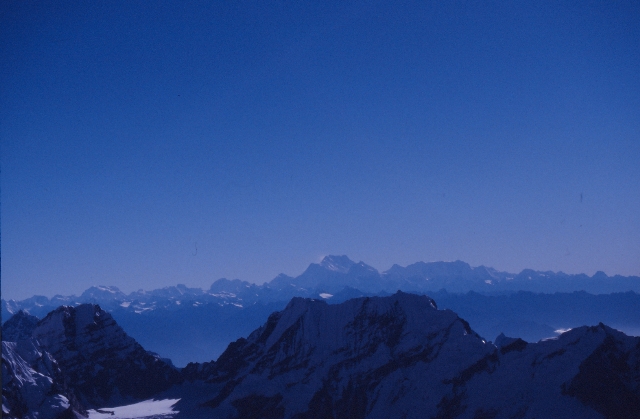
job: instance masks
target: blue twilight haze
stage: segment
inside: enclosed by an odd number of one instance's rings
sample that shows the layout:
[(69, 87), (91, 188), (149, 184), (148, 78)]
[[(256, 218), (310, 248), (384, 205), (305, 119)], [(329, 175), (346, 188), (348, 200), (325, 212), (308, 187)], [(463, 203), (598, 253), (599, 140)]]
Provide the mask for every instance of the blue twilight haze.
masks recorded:
[(419, 261), (457, 260), (516, 273), (525, 268), (571, 272), (640, 275), (640, 2), (508, 1), (377, 2), (239, 1), (228, 2), (66, 1), (5, 0), (0, 3), (0, 111), (3, 298), (25, 298), (33, 295), (78, 294), (93, 284), (114, 285), (127, 292), (183, 283), (205, 288), (222, 276), (262, 283), (282, 272), (295, 276), (326, 254), (346, 254), (382, 270)]

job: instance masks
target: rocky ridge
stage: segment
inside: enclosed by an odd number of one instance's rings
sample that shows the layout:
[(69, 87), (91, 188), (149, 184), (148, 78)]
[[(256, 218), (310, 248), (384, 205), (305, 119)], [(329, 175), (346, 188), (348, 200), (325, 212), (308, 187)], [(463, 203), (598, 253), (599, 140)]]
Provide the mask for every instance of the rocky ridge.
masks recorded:
[(86, 407), (95, 407), (113, 405), (142, 400), (168, 388), (180, 380), (179, 371), (156, 355), (148, 352), (118, 326), (111, 315), (96, 305), (85, 304), (75, 307), (63, 306), (53, 311), (39, 322), (32, 335), (57, 361), (68, 380), (74, 383), (74, 389), (80, 400)]
[(2, 416), (7, 418), (44, 419), (71, 419), (85, 413), (84, 409), (77, 401), (73, 392), (69, 388), (57, 362), (51, 355), (43, 349), (35, 339), (24, 339), (16, 342), (2, 341)]
[[(16, 342), (3, 341), (3, 413), (10, 418), (31, 417), (32, 411), (39, 414), (32, 417), (63, 418), (86, 412), (87, 408), (122, 405), (146, 399), (182, 381), (180, 371), (158, 356), (145, 350), (116, 324), (111, 315), (96, 305), (86, 304), (75, 307), (62, 306), (50, 313), (33, 327), (27, 314), (21, 314), (14, 322), (16, 326), (8, 330), (18, 330)], [(31, 336), (24, 339), (25, 329), (17, 326), (26, 323), (30, 326)]]
[[(141, 290), (127, 294), (112, 286), (93, 286), (79, 296), (34, 297), (21, 301), (1, 301), (5, 321), (22, 308), (32, 315), (43, 317), (60, 305), (76, 306), (85, 303), (98, 304), (113, 316), (124, 330), (146, 348), (158, 353), (182, 367), (189, 362), (205, 362), (218, 357), (230, 342), (249, 334), (263, 323), (270, 313), (284, 309), (290, 299), (297, 296), (324, 300), (332, 304), (363, 296), (386, 296), (399, 289), (420, 294), (427, 293), (438, 300), (439, 306), (451, 309), (467, 320), (480, 335), (490, 338), (502, 332), (533, 342), (557, 335), (559, 331), (585, 324), (605, 323), (630, 335), (640, 336), (640, 295), (633, 291), (595, 295), (582, 291), (549, 294), (527, 291), (512, 291), (521, 287), (538, 290), (579, 289), (638, 289), (640, 277), (608, 277), (601, 273), (589, 278), (585, 275), (566, 275), (561, 273), (525, 271), (518, 275), (503, 273), (484, 267), (473, 268), (463, 262), (421, 262), (404, 267), (396, 266), (382, 273), (362, 262), (357, 263), (344, 256), (327, 256), (319, 263), (310, 264), (307, 270), (295, 278), (282, 274), (262, 285), (250, 284), (246, 281), (221, 279), (214, 282), (208, 290), (179, 285), (150, 291)], [(450, 291), (476, 289), (463, 294)], [(165, 339), (168, 333), (174, 339)]]
[(390, 297), (355, 299), (336, 305), (310, 299), (293, 299), (284, 311), (272, 314), (267, 323), (246, 338), (233, 342), (217, 361), (204, 364), (191, 364), (183, 370), (186, 380), (185, 388), (198, 382), (209, 389), (196, 401), (185, 398), (177, 406), (189, 417), (207, 416), (235, 418), (259, 417), (282, 418), (484, 418), (488, 417), (621, 418), (640, 418), (640, 338), (629, 337), (604, 325), (574, 329), (554, 339), (533, 343), (501, 336), (494, 345), (474, 333), (465, 321), (449, 310), (438, 310), (430, 298), (400, 292)]
[(240, 418), (464, 418), (541, 417), (568, 418), (640, 418), (640, 338), (631, 337), (601, 324), (572, 329), (556, 338), (533, 343), (500, 335), (494, 344), (485, 340), (454, 312), (437, 308), (435, 301), (426, 296), (399, 292), (387, 297), (362, 297), (331, 305), (320, 299), (293, 298), (283, 311), (274, 312), (264, 324), (246, 337), (233, 342), (216, 361), (192, 363), (180, 371), (147, 351), (120, 329), (111, 316), (97, 305), (61, 306), (37, 323), (30, 339), (3, 343), (3, 417), (78, 418), (89, 408), (113, 407), (150, 398), (176, 400), (175, 416), (193, 419), (209, 417)]
[(471, 291), (488, 294), (524, 291), (549, 293), (583, 291), (596, 294), (633, 291), (640, 292), (640, 277), (607, 276), (603, 271), (590, 276), (583, 274), (571, 275), (560, 272), (543, 272), (526, 269), (518, 274), (503, 272), (483, 266), (473, 267), (463, 261), (447, 262), (419, 262), (403, 267), (395, 264), (387, 271), (381, 272), (361, 261), (357, 263), (344, 256), (325, 256), (321, 263), (313, 263), (302, 273), (296, 277), (281, 274), (269, 281), (259, 285), (237, 279), (231, 280), (222, 278), (214, 282), (208, 290), (188, 287), (182, 284), (149, 291), (141, 290), (126, 294), (113, 286), (93, 286), (82, 293), (79, 297), (57, 295), (51, 298), (36, 296), (20, 301), (2, 299), (2, 314), (5, 321), (20, 310), (26, 310), (29, 314), (41, 317), (61, 305), (73, 306), (86, 303), (98, 304), (107, 311), (122, 310), (140, 314), (158, 309), (177, 310), (184, 304), (191, 305), (213, 304), (246, 307), (257, 303), (286, 302), (294, 297), (321, 298), (331, 298), (332, 302), (341, 302), (353, 296), (351, 290), (357, 290), (361, 293), (387, 295), (398, 290), (417, 293), (430, 293), (445, 289), (451, 293), (465, 293)]
[(10, 341), (14, 342), (25, 339), (31, 338), (33, 331), (36, 327), (39, 320), (36, 316), (31, 315), (27, 312), (23, 310), (20, 310), (2, 325), (2, 337), (3, 341)]

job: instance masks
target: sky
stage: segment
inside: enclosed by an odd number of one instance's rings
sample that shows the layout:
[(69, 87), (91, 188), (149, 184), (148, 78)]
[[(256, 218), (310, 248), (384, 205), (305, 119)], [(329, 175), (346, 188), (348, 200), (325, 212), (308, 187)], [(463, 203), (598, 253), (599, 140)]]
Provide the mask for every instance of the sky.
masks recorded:
[(1, 266), (3, 299), (79, 294), (91, 285), (115, 285), (125, 292), (179, 284), (207, 288), (219, 277), (237, 278), (260, 284), (283, 272), (294, 277), (327, 254), (344, 254), (382, 270), (419, 261), (459, 260), (515, 273), (527, 268), (574, 273), (640, 275), (640, 3), (636, 1), (415, 1), (218, 1), (81, 1), (53, 2), (7, 0), (0, 3), (0, 62)]

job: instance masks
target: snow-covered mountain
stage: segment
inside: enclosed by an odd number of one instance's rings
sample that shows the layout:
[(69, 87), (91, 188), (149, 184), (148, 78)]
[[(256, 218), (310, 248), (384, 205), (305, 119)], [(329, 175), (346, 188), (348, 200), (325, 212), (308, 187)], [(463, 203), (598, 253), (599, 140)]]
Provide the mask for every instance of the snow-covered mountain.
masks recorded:
[[(585, 275), (566, 275), (561, 273), (525, 271), (518, 275), (505, 273), (483, 267), (473, 268), (463, 262), (421, 262), (404, 267), (396, 265), (382, 273), (362, 262), (357, 263), (344, 256), (327, 256), (318, 264), (313, 263), (298, 277), (281, 274), (266, 284), (258, 285), (239, 280), (218, 279), (206, 290), (179, 285), (150, 291), (141, 290), (127, 294), (112, 286), (94, 286), (77, 296), (34, 297), (21, 301), (2, 301), (3, 320), (7, 320), (21, 309), (40, 318), (61, 305), (75, 306), (86, 303), (98, 304), (115, 318), (123, 329), (145, 347), (173, 360), (176, 365), (183, 366), (192, 361), (204, 362), (221, 354), (229, 342), (246, 335), (262, 324), (271, 312), (283, 309), (292, 297), (323, 299), (333, 304), (361, 296), (390, 295), (398, 290), (436, 296), (441, 307), (450, 308), (465, 317), (481, 335), (491, 337), (503, 332), (517, 335), (530, 342), (557, 335), (554, 331), (602, 321), (630, 334), (640, 335), (640, 295), (627, 291), (639, 288), (640, 277), (608, 277), (601, 273), (590, 278)], [(625, 294), (590, 295), (573, 291), (580, 289), (597, 289), (627, 290)], [(515, 290), (519, 287), (525, 289), (547, 290), (568, 289), (573, 293), (540, 295)], [(165, 337), (167, 332), (176, 338), (168, 341)]]
[(233, 342), (217, 361), (203, 364), (190, 364), (183, 371), (188, 381), (168, 392), (164, 397), (184, 395), (176, 407), (185, 417), (268, 418), (507, 418), (511, 417), (596, 418), (640, 418), (640, 338), (632, 338), (603, 325), (576, 328), (554, 339), (531, 344), (501, 336), (494, 345), (473, 332), (468, 323), (449, 310), (439, 310), (430, 298), (400, 292), (390, 297), (354, 299), (338, 305), (329, 305), (322, 301), (294, 298), (282, 312), (274, 313), (263, 326), (246, 338)]
[(81, 403), (87, 407), (93, 407), (122, 404), (147, 398), (171, 386), (180, 380), (179, 371), (169, 363), (158, 356), (147, 351), (117, 325), (110, 314), (93, 304), (83, 304), (76, 307), (62, 306), (47, 315), (33, 330), (32, 337), (55, 358), (69, 383), (73, 383), (73, 388)]
[[(34, 325), (30, 316), (20, 311), (3, 326), (3, 414), (12, 418), (26, 417), (71, 418), (78, 412), (82, 413), (88, 408), (119, 405), (146, 399), (180, 382), (182, 377), (178, 369), (155, 354), (148, 352), (117, 325), (110, 314), (93, 304), (83, 304), (76, 307), (60, 306)], [(36, 411), (40, 415), (28, 415)], [(7, 338), (16, 339), (11, 343)]]
[(75, 419), (77, 414), (84, 413), (84, 409), (75, 399), (75, 395), (67, 386), (62, 373), (56, 360), (33, 339), (23, 339), (16, 342), (2, 341), (2, 417), (7, 418), (44, 419)]
[(482, 266), (474, 268), (464, 262), (419, 262), (403, 267), (396, 265), (382, 273), (363, 262), (356, 263), (345, 256), (325, 256), (319, 264), (313, 263), (300, 275), (293, 277), (282, 274), (268, 282), (258, 285), (236, 279), (230, 280), (223, 278), (214, 282), (208, 290), (187, 287), (183, 284), (150, 291), (139, 290), (126, 295), (115, 286), (94, 286), (82, 293), (80, 297), (55, 295), (52, 299), (42, 296), (36, 296), (20, 301), (2, 299), (2, 310), (3, 322), (22, 309), (40, 318), (47, 314), (51, 309), (63, 305), (76, 305), (84, 303), (100, 304), (108, 312), (120, 307), (132, 312), (141, 313), (159, 308), (176, 309), (185, 304), (205, 304), (232, 305), (245, 307), (259, 302), (266, 303), (288, 301), (295, 296), (314, 298), (342, 293), (345, 289), (355, 289), (368, 294), (391, 294), (398, 290), (409, 292), (432, 292), (444, 289), (451, 293), (464, 293), (472, 291), (488, 295), (493, 295), (519, 291), (541, 292), (546, 293), (584, 291), (594, 294), (634, 291), (640, 293), (640, 277), (608, 276), (601, 271), (590, 277), (584, 274), (570, 275), (559, 272), (545, 272), (525, 270), (518, 274), (503, 272)]
[(146, 351), (119, 328), (110, 315), (96, 306), (60, 307), (38, 322), (31, 339), (3, 343), (3, 417), (76, 417), (92, 407), (93, 414), (108, 418), (111, 412), (131, 411), (130, 407), (114, 408), (148, 399), (164, 400), (172, 416), (188, 418), (212, 417), (235, 418), (472, 418), (640, 418), (640, 338), (629, 337), (604, 325), (577, 327), (553, 339), (532, 343), (500, 335), (494, 345), (474, 332), (468, 323), (452, 311), (439, 309), (430, 297), (399, 292), (389, 297), (362, 297), (331, 305), (320, 299), (293, 298), (283, 310), (272, 314), (264, 324), (249, 335), (230, 344), (216, 361), (193, 363), (179, 371)]
[(31, 315), (24, 310), (20, 310), (2, 325), (2, 337), (3, 341), (10, 341), (15, 342), (17, 341), (31, 338), (33, 331), (36, 327), (39, 320), (37, 317)]

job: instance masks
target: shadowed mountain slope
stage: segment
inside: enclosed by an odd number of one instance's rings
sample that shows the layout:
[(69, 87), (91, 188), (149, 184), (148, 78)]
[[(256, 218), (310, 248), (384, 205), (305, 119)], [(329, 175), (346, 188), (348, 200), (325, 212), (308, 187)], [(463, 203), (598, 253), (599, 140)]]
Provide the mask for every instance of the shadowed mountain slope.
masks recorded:
[(640, 418), (640, 338), (629, 337), (604, 325), (578, 327), (553, 339), (532, 343), (500, 335), (494, 344), (483, 339), (454, 311), (439, 309), (430, 297), (399, 292), (389, 297), (362, 297), (331, 305), (321, 300), (293, 298), (284, 310), (271, 314), (266, 322), (247, 337), (232, 342), (216, 362), (192, 363), (180, 371), (148, 352), (122, 331), (109, 314), (95, 305), (60, 307), (38, 322), (29, 339), (3, 343), (3, 417), (73, 418), (89, 408), (116, 406), (147, 399), (178, 399), (172, 417), (197, 418), (221, 417), (226, 418), (469, 418)]
[(359, 298), (333, 306), (321, 301), (295, 298), (282, 312), (272, 314), (266, 323), (247, 338), (236, 341), (215, 362), (188, 365), (183, 372), (188, 381), (167, 393), (167, 397), (187, 392), (188, 388), (200, 388), (198, 397), (185, 397), (176, 407), (188, 417), (350, 418), (477, 418), (486, 417), (627, 418), (640, 416), (640, 338), (632, 338), (603, 325), (577, 328), (554, 339), (532, 344), (520, 340), (501, 337), (496, 347), (473, 332), (467, 323), (450, 310), (438, 310), (431, 298), (398, 292), (390, 297)]

